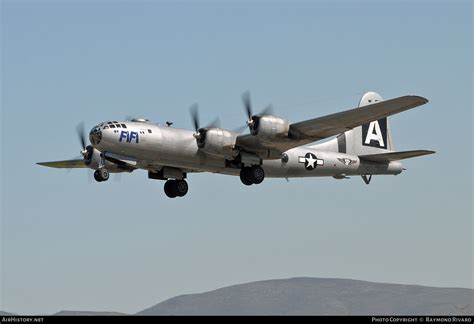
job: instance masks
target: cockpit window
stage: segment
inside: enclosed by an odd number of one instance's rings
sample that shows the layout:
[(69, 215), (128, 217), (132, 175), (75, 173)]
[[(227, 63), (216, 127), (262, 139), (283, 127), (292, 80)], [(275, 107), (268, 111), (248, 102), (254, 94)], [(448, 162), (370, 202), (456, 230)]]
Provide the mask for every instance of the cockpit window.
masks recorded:
[(109, 128), (106, 124), (103, 128), (104, 129), (108, 129)]
[(108, 125), (111, 127), (109, 128), (114, 128), (116, 127), (112, 124)]
[(107, 122), (107, 124), (112, 125), (110, 124), (114, 124), (111, 122)]
[(113, 123), (116, 123), (114, 124), (119, 123), (117, 121), (113, 121)]
[(118, 124), (114, 125), (118, 128), (121, 128), (120, 124)]
[(122, 128), (127, 128), (125, 124), (121, 124)]

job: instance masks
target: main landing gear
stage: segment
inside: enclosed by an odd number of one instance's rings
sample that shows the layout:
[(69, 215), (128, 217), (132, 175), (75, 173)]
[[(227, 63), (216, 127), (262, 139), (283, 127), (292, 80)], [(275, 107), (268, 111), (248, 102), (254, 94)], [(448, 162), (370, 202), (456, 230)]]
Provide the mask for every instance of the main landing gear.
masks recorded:
[(94, 178), (97, 182), (101, 182), (106, 181), (109, 179), (109, 172), (104, 168), (103, 168), (96, 170), (94, 173)]
[(188, 191), (188, 185), (186, 181), (184, 180), (167, 180), (165, 183), (164, 188), (165, 194), (170, 198), (181, 197), (185, 196)]
[(241, 169), (240, 174), (240, 178), (243, 184), (249, 186), (253, 184), (259, 184), (263, 181), (265, 177), (265, 173), (262, 167), (257, 165), (255, 165), (251, 167), (245, 167)]

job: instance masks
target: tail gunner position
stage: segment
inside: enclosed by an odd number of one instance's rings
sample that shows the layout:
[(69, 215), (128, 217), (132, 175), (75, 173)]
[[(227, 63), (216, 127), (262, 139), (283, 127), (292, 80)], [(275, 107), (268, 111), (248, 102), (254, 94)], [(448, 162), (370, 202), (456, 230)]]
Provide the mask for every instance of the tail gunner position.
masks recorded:
[[(139, 169), (147, 170), (149, 179), (164, 180), (164, 191), (169, 198), (183, 197), (188, 192), (187, 175), (196, 172), (208, 172), (239, 176), (243, 184), (248, 186), (260, 183), (266, 178), (316, 177), (329, 176), (341, 180), (359, 174), (367, 185), (373, 175), (398, 175), (404, 170), (399, 160), (435, 153), (427, 150), (395, 151), (387, 117), (427, 103), (428, 99), (418, 96), (408, 95), (384, 101), (376, 92), (368, 92), (361, 98), (358, 108), (296, 123), (292, 123), (271, 114), (268, 109), (258, 114), (253, 114), (249, 92), (243, 94), (243, 101), (248, 118), (247, 123), (249, 134), (244, 135), (212, 125), (200, 127), (196, 105), (191, 110), (195, 131), (171, 127), (171, 122), (164, 126), (152, 123), (145, 119), (133, 119), (129, 121), (110, 121), (101, 123), (91, 129), (89, 136), (90, 144), (86, 145), (83, 127), (78, 128), (82, 149), (82, 159), (37, 163), (41, 165), (56, 168), (90, 168), (94, 170), (94, 179), (99, 182), (108, 181), (109, 173), (130, 172)], [(337, 136), (323, 143), (311, 144), (333, 136)]]

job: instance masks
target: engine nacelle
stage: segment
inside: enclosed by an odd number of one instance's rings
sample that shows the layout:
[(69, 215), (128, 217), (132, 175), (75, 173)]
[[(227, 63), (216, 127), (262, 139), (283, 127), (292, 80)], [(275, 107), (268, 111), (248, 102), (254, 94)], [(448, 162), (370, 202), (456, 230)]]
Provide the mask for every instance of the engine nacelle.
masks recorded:
[(199, 129), (200, 136), (197, 140), (197, 144), (200, 149), (205, 152), (209, 154), (227, 158), (229, 159), (234, 158), (238, 155), (239, 151), (235, 149), (236, 135), (226, 130), (218, 128), (212, 128), (208, 129)]
[[(84, 159), (84, 160), (87, 167), (96, 170), (99, 168), (101, 157), (101, 152), (91, 146), (86, 147), (87, 152)], [(130, 172), (131, 170), (127, 168), (113, 162), (109, 161), (106, 158), (104, 161), (104, 166), (109, 172), (113, 173), (126, 172)]]
[(284, 138), (288, 137), (289, 127), (289, 123), (287, 120), (277, 117), (269, 115), (266, 115), (258, 118), (252, 131), (252, 135), (258, 136), (264, 140), (272, 140), (276, 138)]

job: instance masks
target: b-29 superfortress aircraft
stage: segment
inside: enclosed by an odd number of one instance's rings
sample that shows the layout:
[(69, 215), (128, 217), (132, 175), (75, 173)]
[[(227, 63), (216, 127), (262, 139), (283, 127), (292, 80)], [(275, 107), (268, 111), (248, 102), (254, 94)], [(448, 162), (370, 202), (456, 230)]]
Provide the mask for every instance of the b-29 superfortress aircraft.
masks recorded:
[[(212, 125), (200, 128), (197, 105), (190, 107), (195, 130), (174, 128), (168, 121), (164, 126), (140, 118), (124, 121), (105, 121), (92, 128), (89, 135), (91, 145), (87, 145), (83, 129), (78, 128), (82, 149), (82, 159), (37, 163), (41, 165), (56, 168), (89, 168), (95, 170), (94, 177), (97, 182), (107, 181), (110, 173), (131, 172), (138, 169), (147, 170), (149, 179), (164, 180), (164, 191), (169, 198), (182, 197), (188, 192), (187, 175), (196, 172), (207, 172), (238, 176), (244, 185), (260, 184), (266, 178), (318, 177), (327, 176), (339, 179), (360, 175), (366, 184), (370, 183), (372, 175), (398, 175), (404, 170), (399, 160), (435, 153), (427, 150), (395, 151), (390, 133), (387, 117), (427, 103), (427, 99), (419, 96), (409, 95), (384, 101), (376, 92), (369, 92), (362, 96), (358, 107), (326, 116), (295, 123), (272, 115), (269, 109), (257, 114), (252, 113), (250, 95), (248, 91), (241, 96), (248, 118), (246, 124), (251, 133), (242, 134)], [(336, 136), (323, 143), (313, 143)]]

